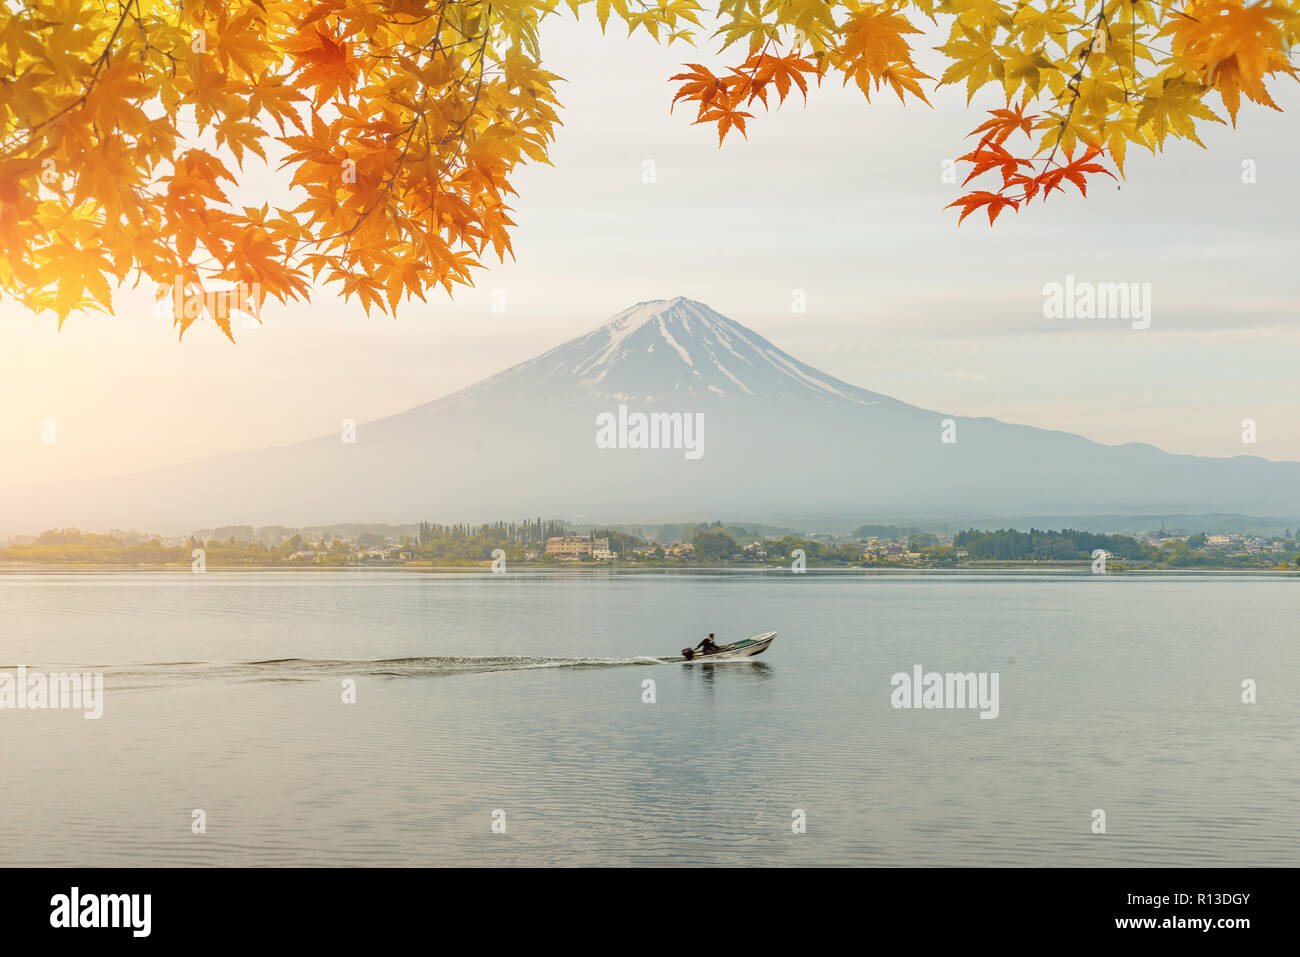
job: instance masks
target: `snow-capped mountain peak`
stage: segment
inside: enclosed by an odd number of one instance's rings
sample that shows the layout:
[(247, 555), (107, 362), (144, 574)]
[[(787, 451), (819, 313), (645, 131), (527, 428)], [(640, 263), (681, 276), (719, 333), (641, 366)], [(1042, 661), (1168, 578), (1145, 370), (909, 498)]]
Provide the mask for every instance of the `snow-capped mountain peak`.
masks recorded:
[(671, 299), (645, 301), (627, 308), (590, 333), (570, 341), (460, 393), (456, 398), (469, 399), (490, 386), (530, 387), (551, 390), (574, 390), (586, 397), (653, 403), (679, 400), (684, 397), (708, 397), (721, 400), (762, 400), (868, 404), (881, 400), (881, 396), (826, 375), (792, 357), (760, 335), (699, 302), (679, 296)]

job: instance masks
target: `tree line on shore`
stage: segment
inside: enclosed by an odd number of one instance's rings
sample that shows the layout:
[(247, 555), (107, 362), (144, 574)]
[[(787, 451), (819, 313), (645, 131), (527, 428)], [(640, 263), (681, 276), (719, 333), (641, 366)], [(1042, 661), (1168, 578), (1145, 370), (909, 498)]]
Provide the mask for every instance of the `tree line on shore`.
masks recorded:
[[(809, 565), (866, 566), (905, 563), (949, 568), (972, 562), (1072, 563), (1089, 561), (1098, 548), (1131, 567), (1253, 567), (1300, 566), (1300, 557), (1291, 552), (1233, 555), (1207, 548), (1206, 534), (1153, 542), (1121, 534), (1101, 534), (1078, 530), (964, 530), (950, 538), (892, 526), (862, 526), (907, 534), (905, 548), (892, 555), (858, 541), (828, 541), (794, 534), (766, 537), (747, 527), (714, 522), (682, 527), (680, 543), (691, 549), (663, 545), (641, 531), (609, 527), (592, 529), (588, 537), (607, 540), (619, 562), (642, 564), (788, 563), (799, 551)], [(565, 522), (538, 520), (452, 525), (419, 522), (412, 535), (386, 538), (375, 532), (361, 532), (350, 538), (278, 528), (268, 539), (246, 526), (246, 538), (191, 537), (182, 544), (131, 533), (100, 534), (71, 528), (49, 530), (29, 541), (0, 548), (0, 562), (33, 564), (188, 565), (201, 549), (205, 565), (236, 566), (399, 564), (468, 565), (485, 563), (503, 552), (508, 562), (557, 563), (563, 559), (544, 553), (548, 539), (575, 534)]]

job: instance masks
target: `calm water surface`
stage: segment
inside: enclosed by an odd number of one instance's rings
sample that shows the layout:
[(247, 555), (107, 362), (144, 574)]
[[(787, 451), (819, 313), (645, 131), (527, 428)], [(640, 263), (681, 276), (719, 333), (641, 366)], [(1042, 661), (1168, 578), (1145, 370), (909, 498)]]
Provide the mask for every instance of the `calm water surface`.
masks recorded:
[[(1294, 865), (1300, 861), (1300, 654), (1295, 631), (1300, 580), (1229, 575), (928, 575), (560, 572), (484, 574), (346, 570), (310, 572), (0, 574), (0, 670), (78, 666), (106, 674), (104, 718), (88, 722), (77, 711), (0, 711), (0, 865), (406, 865), (598, 864), (615, 865)], [(891, 676), (919, 664), (928, 671), (999, 672), (1000, 717), (982, 721), (974, 710), (897, 710), (890, 706)], [(655, 661), (714, 631), (725, 641), (775, 629), (781, 635), (765, 657), (746, 662), (691, 667)], [(1258, 682), (1258, 704), (1241, 703), (1242, 680)], [(1091, 834), (1093, 809), (1106, 811), (1107, 834)], [(191, 834), (192, 810), (206, 812), (207, 834)], [(357, 703), (342, 703), (342, 682), (357, 681)], [(806, 812), (807, 833), (792, 833), (793, 811)], [(495, 809), (505, 811), (506, 834), (491, 833)], [(644, 681), (654, 679), (655, 703), (642, 703)]]

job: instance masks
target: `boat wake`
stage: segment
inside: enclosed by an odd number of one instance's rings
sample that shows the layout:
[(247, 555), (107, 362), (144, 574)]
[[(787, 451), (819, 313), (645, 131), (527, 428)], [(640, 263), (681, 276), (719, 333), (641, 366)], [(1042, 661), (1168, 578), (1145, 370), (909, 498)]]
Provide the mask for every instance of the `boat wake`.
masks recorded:
[(139, 688), (158, 687), (193, 681), (280, 682), (312, 681), (330, 677), (427, 678), (469, 674), (544, 669), (593, 669), (667, 664), (677, 659), (648, 656), (613, 657), (439, 656), (367, 660), (290, 658), (227, 663), (177, 662), (138, 664), (115, 667), (80, 667), (76, 670), (103, 671), (107, 686), (119, 688)]

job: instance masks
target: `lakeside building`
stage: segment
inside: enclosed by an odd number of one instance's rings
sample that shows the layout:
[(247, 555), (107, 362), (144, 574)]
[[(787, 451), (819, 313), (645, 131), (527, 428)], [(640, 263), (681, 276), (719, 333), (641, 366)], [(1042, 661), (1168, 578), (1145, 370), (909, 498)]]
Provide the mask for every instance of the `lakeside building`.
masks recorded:
[(545, 550), (545, 554), (563, 557), (570, 556), (579, 558), (592, 555), (592, 541), (589, 537), (577, 536), (559, 536), (548, 539)]
[(609, 547), (608, 538), (594, 539), (588, 536), (558, 536), (548, 539), (545, 550), (545, 555), (573, 559), (592, 558), (596, 560), (611, 560), (616, 557)]

